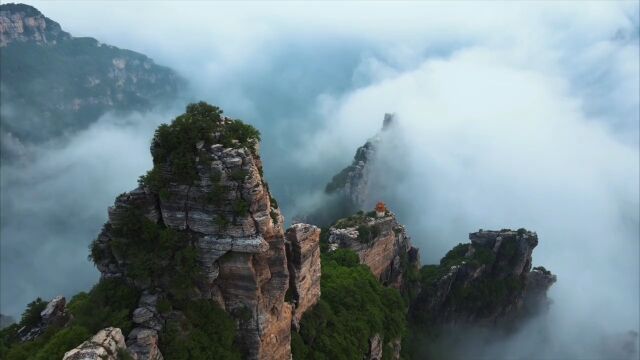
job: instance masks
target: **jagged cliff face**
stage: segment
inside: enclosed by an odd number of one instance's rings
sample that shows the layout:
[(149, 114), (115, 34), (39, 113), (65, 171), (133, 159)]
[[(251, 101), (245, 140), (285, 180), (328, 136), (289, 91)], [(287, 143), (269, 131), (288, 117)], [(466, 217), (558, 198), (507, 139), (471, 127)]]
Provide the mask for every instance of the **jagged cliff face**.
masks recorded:
[(556, 280), (555, 276), (542, 267), (531, 270), (532, 252), (538, 243), (537, 234), (523, 229), (516, 231), (506, 229), (499, 231), (481, 231), (468, 235), (472, 243), (458, 245), (443, 258), (439, 266), (425, 266), (422, 271), (423, 282), (421, 293), (413, 305), (411, 311), (425, 325), (441, 323), (480, 323), (493, 324), (502, 320), (512, 320), (524, 315), (525, 303), (529, 309), (538, 308), (540, 304), (546, 304), (546, 291)]
[(287, 256), (290, 275), (290, 291), (294, 308), (293, 322), (292, 324), (295, 329), (299, 329), (299, 323), (304, 313), (310, 309), (316, 304), (320, 297), (321, 293), (320, 283), (321, 279), (320, 234), (320, 229), (312, 225), (299, 223), (291, 226), (286, 232), (286, 240)]
[(33, 7), (19, 4), (5, 4), (0, 10), (0, 47), (4, 47), (13, 42), (34, 42), (38, 44), (55, 44), (61, 40), (70, 39), (70, 34), (62, 30), (59, 24), (45, 17)]
[(355, 251), (358, 255), (361, 263), (367, 265), (371, 270), (375, 277), (379, 279), (384, 285), (393, 287), (402, 291), (405, 283), (406, 272), (410, 269), (417, 269), (420, 262), (417, 248), (412, 247), (410, 238), (403, 225), (399, 224), (394, 214), (387, 210), (384, 216), (378, 216), (373, 213), (360, 213), (338, 221), (330, 230), (329, 242), (331, 249), (344, 248)]
[(38, 323), (28, 327), (23, 327), (18, 330), (17, 334), (22, 342), (36, 339), (43, 334), (50, 328), (63, 326), (70, 320), (70, 315), (66, 307), (66, 298), (62, 296), (57, 296), (47, 303), (46, 307), (40, 312), (40, 319)]
[[(115, 360), (120, 359), (122, 354), (126, 349), (125, 339), (120, 329), (110, 327), (99, 331), (99, 332), (90, 339), (81, 344), (75, 348), (65, 353), (63, 360), (81, 360), (92, 359)], [(135, 354), (132, 354), (134, 358), (138, 358)]]
[[(293, 309), (284, 299), (289, 283), (282, 215), (272, 204), (269, 191), (262, 177), (262, 164), (256, 148), (226, 147), (218, 142), (220, 134), (212, 134), (212, 140), (196, 142), (197, 156), (195, 160), (196, 178), (190, 185), (170, 182), (158, 193), (145, 185), (119, 196), (109, 212), (109, 221), (95, 243), (94, 261), (104, 277), (130, 277), (143, 291), (166, 293), (171, 292), (170, 281), (160, 278), (149, 282), (141, 281), (133, 276), (131, 265), (126, 257), (119, 253), (117, 243), (119, 235), (117, 231), (129, 209), (134, 208), (152, 222), (186, 235), (197, 253), (198, 270), (201, 274), (196, 287), (188, 290), (190, 298), (212, 299), (238, 320), (239, 334), (238, 338), (250, 359), (284, 359), (290, 357), (290, 329)], [(134, 311), (134, 319), (140, 326), (132, 332), (157, 331), (165, 319), (160, 318), (152, 303), (141, 301), (141, 310)], [(169, 164), (156, 164), (160, 171), (169, 172)], [(136, 313), (140, 314), (138, 322), (135, 317)], [(221, 122), (230, 121), (223, 117)]]
[(125, 112), (149, 110), (173, 100), (183, 86), (183, 81), (174, 71), (156, 64), (145, 55), (104, 44), (87, 37), (77, 38), (64, 31), (58, 23), (46, 17), (33, 7), (22, 4), (2, 4), (0, 8), (0, 54), (2, 66), (0, 70), (3, 109), (2, 116), (3, 156), (11, 158), (20, 146), (10, 146), (9, 140), (16, 142), (39, 142), (49, 140), (53, 137), (85, 128), (109, 111)]
[[(371, 174), (374, 164), (381, 139), (379, 135), (368, 140), (363, 146), (357, 148), (352, 164), (348, 166), (335, 175), (325, 189), (326, 193), (338, 193), (346, 197), (352, 206), (357, 209), (363, 208), (371, 202), (370, 195), (370, 190)], [(394, 123), (395, 115), (386, 113), (384, 117), (382, 131), (389, 129)]]

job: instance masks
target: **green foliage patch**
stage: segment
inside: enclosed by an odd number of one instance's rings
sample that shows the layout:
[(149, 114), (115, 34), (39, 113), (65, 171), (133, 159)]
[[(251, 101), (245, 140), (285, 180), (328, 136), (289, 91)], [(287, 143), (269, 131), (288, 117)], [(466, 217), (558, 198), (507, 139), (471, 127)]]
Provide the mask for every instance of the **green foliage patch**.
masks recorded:
[(105, 327), (111, 326), (120, 328), (124, 334), (128, 333), (133, 327), (130, 317), (131, 313), (137, 305), (140, 294), (138, 290), (119, 279), (103, 279), (87, 293), (83, 292), (79, 293), (72, 298), (67, 307), (74, 318), (73, 323), (85, 328), (92, 334)]
[(303, 316), (299, 333), (292, 332), (292, 350), (294, 359), (361, 359), (369, 350), (368, 339), (379, 333), (386, 343), (401, 336), (405, 331), (405, 305), (398, 291), (381, 285), (374, 277), (367, 266), (357, 264), (358, 255), (349, 250), (344, 249), (323, 257), (322, 264), (321, 297), (317, 305)]
[[(71, 315), (70, 323), (63, 327), (51, 327), (43, 334), (31, 341), (19, 342), (16, 332), (23, 324), (15, 324), (0, 331), (0, 358), (9, 360), (58, 360), (62, 358), (65, 352), (79, 345), (93, 335), (99, 330), (109, 326), (120, 327), (124, 334), (132, 329), (131, 314), (138, 302), (139, 292), (118, 279), (103, 279), (88, 293), (80, 293), (73, 297), (68, 304), (68, 309)], [(43, 303), (37, 300), (29, 304), (25, 313), (31, 313)]]
[[(124, 112), (135, 111), (145, 111), (174, 98), (183, 83), (171, 69), (154, 64), (148, 57), (135, 52), (101, 44), (93, 38), (71, 38), (44, 46), (31, 41), (25, 42), (14, 41), (0, 51), (0, 82), (3, 90), (0, 94), (0, 104), (11, 104), (16, 109), (6, 116), (3, 112), (2, 121), (3, 130), (30, 141), (47, 141), (56, 136), (86, 128), (108, 111)], [(126, 60), (125, 74), (114, 76), (114, 59)]]
[(377, 226), (375, 225), (363, 225), (365, 224), (358, 226), (357, 230), (358, 232), (358, 240), (363, 243), (370, 243), (378, 236), (380, 232)]
[(37, 299), (29, 303), (26, 308), (21, 317), (20, 326), (23, 327), (32, 327), (36, 325), (40, 322), (41, 318), (40, 314), (47, 306), (48, 302), (44, 301), (38, 297)]
[[(194, 245), (195, 240), (185, 233), (154, 223), (144, 216), (138, 209), (131, 207), (121, 217), (112, 232), (114, 236), (111, 242), (112, 251), (117, 253), (127, 261), (127, 275), (138, 281), (156, 283), (169, 283), (169, 292), (175, 297), (186, 297), (201, 275), (197, 260), (197, 251)], [(94, 259), (101, 251), (94, 242), (92, 246), (91, 255)]]
[(359, 257), (357, 253), (351, 250), (342, 248), (339, 248), (333, 251), (322, 255), (323, 262), (335, 262), (338, 266), (349, 267), (349, 268), (354, 267), (360, 264)]
[[(221, 144), (225, 147), (244, 148), (254, 151), (256, 145), (260, 140), (260, 134), (257, 129), (239, 120), (229, 120), (223, 121), (221, 108), (203, 102), (189, 104), (186, 108), (186, 112), (173, 120), (171, 124), (162, 124), (156, 129), (152, 143), (152, 153), (154, 166), (147, 174), (140, 177), (139, 182), (162, 196), (167, 194), (166, 189), (170, 182), (187, 185), (193, 184), (198, 178), (196, 162), (202, 147), (207, 147), (215, 143)], [(239, 169), (234, 171), (229, 175), (236, 181), (242, 181), (247, 175), (246, 171)]]
[(230, 360), (241, 359), (242, 355), (234, 342), (236, 337), (235, 323), (231, 317), (211, 300), (190, 300), (175, 304), (176, 309), (182, 310), (185, 317), (179, 320), (170, 320), (160, 335), (160, 349), (164, 357), (168, 359), (197, 359)]
[(342, 170), (332, 178), (332, 180), (326, 185), (325, 192), (328, 193), (332, 193), (338, 190), (343, 188), (346, 184), (348, 177), (349, 173), (355, 169), (355, 166), (351, 165)]
[(344, 218), (337, 220), (333, 226), (333, 227), (341, 229), (356, 227), (363, 225), (367, 225), (375, 217), (364, 213), (362, 211), (358, 211), (358, 212), (354, 214)]
[(466, 312), (477, 314), (480, 316), (487, 315), (504, 304), (515, 295), (519, 293), (524, 287), (524, 280), (513, 276), (502, 279), (500, 278), (485, 278), (478, 281), (467, 287), (457, 287), (452, 293), (451, 302), (458, 308), (462, 309)]

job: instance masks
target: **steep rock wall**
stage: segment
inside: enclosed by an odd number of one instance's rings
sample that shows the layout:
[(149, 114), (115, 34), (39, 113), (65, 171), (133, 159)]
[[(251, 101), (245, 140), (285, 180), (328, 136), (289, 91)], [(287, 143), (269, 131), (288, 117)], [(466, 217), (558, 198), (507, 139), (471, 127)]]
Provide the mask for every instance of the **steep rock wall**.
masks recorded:
[(456, 323), (496, 324), (496, 322), (513, 320), (526, 314), (524, 306), (528, 301), (528, 308), (533, 308), (546, 301), (546, 291), (556, 280), (556, 276), (541, 268), (531, 270), (532, 252), (538, 243), (537, 233), (521, 229), (515, 231), (504, 229), (499, 231), (479, 231), (468, 235), (472, 243), (458, 245), (443, 258), (439, 266), (433, 265), (425, 266), (422, 270), (422, 290), (411, 309), (415, 319), (420, 319), (421, 324)]
[(6, 46), (12, 42), (21, 42), (32, 41), (41, 44), (55, 44), (57, 41), (70, 38), (70, 35), (62, 30), (59, 24), (47, 18), (36, 9), (30, 6), (21, 4), (6, 4), (0, 10), (0, 47)]
[[(405, 278), (405, 273), (408, 268), (417, 268), (420, 262), (417, 248), (413, 247), (410, 239), (403, 225), (399, 224), (393, 212), (387, 211), (384, 216), (378, 217), (374, 214), (356, 214), (349, 218), (338, 221), (330, 230), (330, 235), (328, 241), (332, 249), (343, 248), (355, 251), (360, 258), (360, 262), (369, 266), (372, 272), (383, 284), (402, 290)], [(363, 236), (363, 232), (368, 233), (367, 237)]]
[[(156, 278), (151, 283), (134, 279), (131, 273), (129, 259), (123, 256), (113, 244), (118, 235), (114, 229), (118, 228), (129, 210), (136, 209), (152, 222), (186, 235), (196, 250), (201, 277), (196, 288), (190, 289), (191, 299), (205, 298), (217, 301), (219, 305), (237, 319), (239, 330), (238, 339), (250, 359), (280, 359), (290, 357), (290, 327), (292, 314), (291, 305), (284, 301), (289, 282), (283, 227), (284, 220), (278, 209), (273, 207), (268, 189), (261, 176), (262, 166), (256, 147), (251, 149), (238, 146), (226, 147), (218, 142), (220, 134), (213, 134), (213, 145), (203, 141), (197, 142), (196, 172), (197, 178), (190, 186), (171, 181), (160, 191), (143, 186), (119, 196), (109, 212), (109, 221), (96, 241), (94, 260), (103, 277), (120, 277), (131, 278), (141, 290), (169, 292), (168, 282)], [(142, 323), (134, 331), (159, 330)], [(165, 173), (169, 172), (168, 165), (156, 164)], [(223, 125), (230, 121), (222, 116)]]
[(290, 291), (295, 308), (293, 320), (293, 326), (297, 328), (300, 321), (305, 312), (315, 305), (319, 299), (321, 294), (320, 284), (321, 276), (320, 241), (320, 229), (312, 225), (299, 223), (291, 226), (286, 232), (286, 239), (287, 253), (290, 276)]

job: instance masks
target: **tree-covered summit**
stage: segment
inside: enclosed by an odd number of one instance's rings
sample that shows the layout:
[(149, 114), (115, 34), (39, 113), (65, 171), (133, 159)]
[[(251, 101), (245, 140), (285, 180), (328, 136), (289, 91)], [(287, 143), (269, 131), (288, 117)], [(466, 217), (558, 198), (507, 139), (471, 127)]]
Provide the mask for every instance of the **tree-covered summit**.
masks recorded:
[(223, 115), (223, 110), (218, 107), (202, 102), (188, 104), (185, 113), (178, 116), (169, 124), (162, 124), (156, 130), (152, 142), (151, 149), (154, 167), (144, 176), (140, 178), (140, 183), (160, 192), (169, 181), (190, 186), (198, 177), (196, 165), (200, 152), (214, 144), (220, 144), (226, 148), (246, 148), (255, 154), (257, 145), (260, 140), (260, 132), (252, 126), (236, 119), (231, 119)]

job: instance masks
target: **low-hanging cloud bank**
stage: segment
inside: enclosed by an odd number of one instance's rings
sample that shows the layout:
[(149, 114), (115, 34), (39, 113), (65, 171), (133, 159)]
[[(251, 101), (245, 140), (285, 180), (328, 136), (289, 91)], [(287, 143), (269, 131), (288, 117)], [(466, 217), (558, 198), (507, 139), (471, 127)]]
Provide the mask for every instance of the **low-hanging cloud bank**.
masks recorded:
[[(570, 79), (529, 64), (523, 54), (483, 47), (461, 50), (448, 58), (427, 60), (414, 70), (404, 72), (335, 100), (325, 132), (319, 133), (313, 146), (331, 141), (350, 145), (361, 140), (353, 137), (371, 126), (371, 121), (386, 111), (395, 110), (403, 134), (401, 151), (394, 145), (380, 148), (377, 168), (387, 187), (372, 192), (386, 194), (388, 203), (400, 213), (428, 262), (435, 262), (454, 244), (467, 241), (467, 233), (480, 228), (491, 229), (524, 227), (538, 231), (540, 243), (534, 254), (534, 264), (544, 265), (556, 273), (559, 280), (549, 293), (554, 302), (549, 315), (533, 323), (511, 342), (484, 349), (486, 358), (602, 358), (603, 338), (638, 329), (639, 267), (639, 152), (636, 144), (629, 144), (611, 124), (599, 122), (586, 111), (581, 96), (572, 91)], [(402, 160), (407, 165), (392, 173), (387, 166)], [(477, 342), (464, 357), (479, 356)], [(628, 94), (630, 103), (639, 96), (636, 91)], [(638, 61), (637, 52), (624, 61)], [(616, 119), (629, 124), (634, 119)]]
[(107, 209), (117, 194), (135, 187), (137, 178), (150, 167), (151, 161), (149, 146), (154, 127), (167, 120), (168, 114), (132, 115), (124, 119), (108, 115), (92, 126), (68, 139), (60, 139), (42, 146), (28, 146), (25, 150), (28, 159), (9, 163), (3, 163), (0, 172), (2, 192), (0, 272), (2, 314), (19, 315), (26, 304), (38, 296), (48, 299), (59, 294), (72, 295), (80, 291), (87, 291), (100, 275), (87, 258), (89, 243), (95, 238), (106, 219)]

